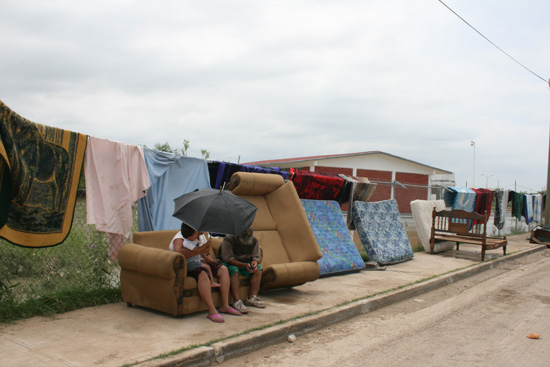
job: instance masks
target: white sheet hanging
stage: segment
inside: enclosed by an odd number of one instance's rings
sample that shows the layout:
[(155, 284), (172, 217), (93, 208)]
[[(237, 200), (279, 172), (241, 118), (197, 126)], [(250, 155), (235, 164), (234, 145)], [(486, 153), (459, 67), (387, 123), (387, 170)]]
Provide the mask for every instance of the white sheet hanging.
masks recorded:
[(132, 204), (146, 195), (146, 191), (150, 186), (149, 177), (144, 159), (143, 151), (141, 147), (94, 137), (89, 137), (85, 159), (87, 223), (94, 224), (99, 231), (120, 235), (126, 238), (130, 238), (133, 221), (132, 210)]

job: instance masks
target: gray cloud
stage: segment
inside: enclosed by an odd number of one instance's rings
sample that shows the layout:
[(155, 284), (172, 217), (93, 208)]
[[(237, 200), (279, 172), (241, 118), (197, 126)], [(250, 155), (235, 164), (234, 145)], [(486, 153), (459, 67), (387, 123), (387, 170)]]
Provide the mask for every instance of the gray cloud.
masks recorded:
[[(312, 155), (379, 150), (455, 172), (459, 186), (472, 181), (473, 151), (469, 141), (476, 140), (476, 184), (486, 183), (481, 173), (491, 176), (491, 184), (515, 185), (537, 190), (546, 185), (548, 146), (549, 87), (499, 52), (436, 1), (409, 2), (402, 0), (378, 2), (342, 1), (212, 2), (169, 1), (73, 2), (60, 0), (41, 4), (28, 1), (6, 2), (0, 14), (0, 42), (3, 56), (0, 60), (0, 98), (18, 113), (34, 121), (114, 140), (153, 147), (158, 141), (181, 147), (184, 139), (191, 140), (190, 153), (199, 157), (201, 148), (210, 150), (213, 159), (250, 161)], [(542, 74), (549, 63), (547, 15), (550, 5), (541, 0), (506, 5), (494, 0), (484, 2), (448, 0), (448, 4), (505, 49)]]

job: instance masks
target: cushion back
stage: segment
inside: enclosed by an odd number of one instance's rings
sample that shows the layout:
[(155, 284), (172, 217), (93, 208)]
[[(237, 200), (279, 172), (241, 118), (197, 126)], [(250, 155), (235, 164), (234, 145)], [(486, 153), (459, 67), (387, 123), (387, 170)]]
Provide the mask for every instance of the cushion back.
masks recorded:
[(137, 244), (149, 247), (152, 247), (160, 249), (169, 250), (169, 246), (173, 238), (179, 230), (163, 230), (161, 231), (153, 231), (135, 232), (133, 235), (133, 242)]
[(261, 264), (265, 268), (272, 265), (277, 264), (282, 264), (289, 263), (290, 261), (283, 243), (279, 234), (276, 230), (266, 230), (262, 231), (254, 231), (254, 235), (258, 240), (262, 249), (263, 253)]
[(293, 183), (289, 181), (279, 188), (266, 196), (266, 201), (277, 226), (277, 230), (280, 236), (291, 262), (302, 261), (316, 261), (322, 257), (320, 249), (310, 224), (308, 220)]
[(233, 187), (232, 192), (240, 196), (245, 195), (264, 195), (273, 191), (284, 184), (284, 180), (281, 175), (274, 174), (252, 173), (237, 172), (231, 176), (231, 182)]

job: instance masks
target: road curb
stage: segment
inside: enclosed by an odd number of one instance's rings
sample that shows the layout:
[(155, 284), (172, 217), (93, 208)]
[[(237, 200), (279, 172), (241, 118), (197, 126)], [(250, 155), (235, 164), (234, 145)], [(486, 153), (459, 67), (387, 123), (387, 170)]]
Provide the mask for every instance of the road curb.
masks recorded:
[(354, 300), (314, 314), (301, 317), (259, 330), (236, 336), (220, 342), (186, 351), (176, 355), (160, 359), (137, 364), (141, 367), (171, 367), (206, 366), (216, 363), (220, 363), (230, 357), (246, 353), (256, 349), (286, 341), (290, 334), (298, 335), (317, 330), (348, 319), (431, 291), (478, 274), (503, 264), (546, 249), (546, 244), (491, 260), (424, 280), (362, 299)]

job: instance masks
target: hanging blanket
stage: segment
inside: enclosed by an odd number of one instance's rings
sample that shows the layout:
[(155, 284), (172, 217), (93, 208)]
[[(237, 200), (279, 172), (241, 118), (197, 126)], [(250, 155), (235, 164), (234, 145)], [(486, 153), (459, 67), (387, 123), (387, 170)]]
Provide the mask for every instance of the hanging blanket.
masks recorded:
[[(433, 211), (434, 207), (438, 211), (445, 210), (446, 208), (444, 200), (434, 200), (430, 201), (426, 200), (415, 200), (410, 203), (416, 231), (424, 249), (428, 253), (430, 250), (430, 241)], [(438, 242), (434, 243), (434, 252), (441, 252), (453, 249), (455, 244), (456, 243), (447, 241), (445, 242)]]
[(500, 231), (504, 228), (506, 216), (508, 200), (508, 196), (509, 192), (506, 190), (499, 190), (494, 192), (495, 202), (495, 207), (494, 224)]
[[(474, 207), (474, 211), (479, 214), (484, 215), (486, 212), (487, 219), (490, 217), (493, 198), (493, 192), (489, 190), (480, 188), (478, 189), (472, 189), (476, 194)], [(473, 224), (477, 224), (475, 220)]]
[(365, 264), (347, 229), (339, 204), (335, 201), (307, 200), (302, 199), (301, 202), (314, 233), (322, 253), (323, 257), (317, 261), (321, 269), (321, 276), (356, 271), (364, 268)]
[(516, 192), (511, 190), (509, 193), (509, 199), (512, 203), (512, 216), (518, 219), (519, 220), (521, 220), (523, 212), (524, 198), (524, 194)]
[(181, 221), (172, 216), (174, 209), (174, 199), (186, 193), (191, 192), (197, 189), (210, 188), (208, 169), (206, 161), (202, 159), (183, 156), (179, 154), (155, 151), (144, 148), (145, 161), (151, 186), (147, 191), (147, 196), (138, 200), (138, 225), (139, 231), (175, 230), (181, 228)]
[(86, 135), (38, 124), (25, 119), (9, 109), (4, 103), (0, 100), (0, 162), (0, 236), (15, 244), (27, 247), (44, 247), (56, 245), (64, 241), (71, 229), (77, 192), (86, 146)]
[(252, 172), (270, 174), (280, 174), (285, 180), (287, 177), (289, 172), (282, 171), (277, 167), (263, 167), (252, 165), (242, 165), (238, 164), (214, 161), (208, 161), (208, 167), (211, 185), (211, 188), (219, 189), (221, 187), (230, 183), (232, 175), (237, 172)]
[(368, 179), (366, 178), (350, 176), (340, 174), (338, 175), (351, 184), (351, 188), (349, 192), (348, 206), (346, 219), (348, 229), (353, 230), (355, 229), (352, 218), (353, 204), (354, 201), (368, 201), (373, 195), (377, 185), (376, 183), (370, 183)]
[(130, 238), (133, 221), (132, 204), (146, 195), (146, 190), (151, 186), (144, 159), (143, 151), (141, 147), (94, 137), (89, 137), (87, 147), (85, 161), (86, 192), (87, 224), (94, 224), (97, 230), (108, 233), (109, 243), (109, 256), (113, 261), (117, 259), (118, 252), (126, 240)]
[(527, 194), (526, 194), (522, 197), (524, 198), (523, 213), (524, 219), (525, 217), (526, 224), (530, 224), (534, 219), (533, 202), (533, 195)]
[(469, 188), (449, 187), (456, 192), (456, 195), (451, 209), (461, 209), (470, 212), (474, 212), (475, 207), (476, 193), (475, 191)]
[(370, 259), (382, 265), (400, 262), (413, 258), (414, 254), (407, 236), (404, 225), (401, 219), (396, 201), (392, 199), (378, 202), (362, 202), (358, 201), (354, 203), (353, 219), (362, 243)]
[(291, 180), (296, 188), (298, 195), (301, 199), (326, 200), (338, 200), (341, 191), (344, 185), (344, 179), (335, 175), (315, 173), (291, 168)]
[(533, 201), (533, 214), (534, 220), (537, 224), (542, 222), (542, 194), (538, 194), (534, 196)]

